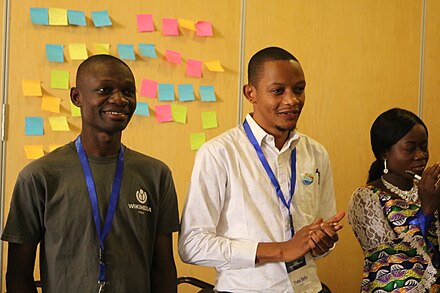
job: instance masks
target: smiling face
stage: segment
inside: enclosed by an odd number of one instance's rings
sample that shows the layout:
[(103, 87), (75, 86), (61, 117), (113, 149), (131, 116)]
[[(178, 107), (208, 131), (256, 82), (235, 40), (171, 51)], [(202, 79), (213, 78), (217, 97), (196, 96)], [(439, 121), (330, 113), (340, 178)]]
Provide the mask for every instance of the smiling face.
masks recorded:
[(249, 84), (244, 87), (244, 94), (249, 101), (253, 104), (254, 113), (253, 118), (266, 132), (272, 135), (276, 138), (287, 139), (288, 133), (295, 129), (299, 117), (305, 101), (305, 88), (306, 84), (303, 71), (299, 63), (293, 60), (278, 60), (274, 61), (266, 61), (263, 66), (256, 85)]
[(77, 87), (71, 89), (71, 99), (74, 104), (81, 108), (82, 122), (82, 130), (86, 133), (104, 133), (110, 135), (121, 132), (126, 127), (132, 116), (136, 107), (136, 93), (134, 77), (130, 69), (124, 64), (116, 59), (104, 59), (89, 65), (80, 72), (77, 81)]
[(410, 176), (411, 175), (406, 174), (405, 170), (410, 170), (417, 174), (421, 175), (426, 166), (429, 157), (428, 146), (428, 136), (425, 128), (420, 124), (415, 124), (413, 128), (401, 139), (396, 143), (385, 153), (385, 157), (387, 160), (387, 166), (389, 170), (388, 174), (384, 175), (385, 179), (398, 186), (403, 186)]

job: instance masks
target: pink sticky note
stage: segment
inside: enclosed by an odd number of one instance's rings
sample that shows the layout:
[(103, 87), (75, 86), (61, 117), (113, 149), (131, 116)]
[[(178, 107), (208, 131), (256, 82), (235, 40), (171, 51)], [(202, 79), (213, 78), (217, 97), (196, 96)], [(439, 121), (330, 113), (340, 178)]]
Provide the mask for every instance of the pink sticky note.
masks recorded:
[(162, 31), (163, 35), (170, 36), (177, 36), (179, 35), (178, 26), (178, 19), (164, 18), (162, 20)]
[(187, 61), (186, 74), (189, 76), (200, 78), (202, 77), (202, 62), (197, 60), (189, 59)]
[(154, 30), (153, 16), (150, 14), (138, 14), (137, 17), (137, 28), (139, 32), (153, 32)]
[(196, 36), (213, 36), (212, 26), (210, 22), (208, 21), (198, 21), (196, 24)]
[(168, 62), (177, 64), (181, 64), (181, 53), (174, 51), (170, 50), (166, 50), (165, 56)]
[(163, 105), (156, 105), (155, 107), (156, 117), (156, 121), (161, 122), (168, 122), (173, 120), (172, 115), (172, 109), (170, 104), (165, 104)]
[(142, 81), (141, 92), (141, 96), (144, 96), (150, 98), (156, 98), (156, 95), (158, 87), (158, 82), (151, 80), (143, 79)]

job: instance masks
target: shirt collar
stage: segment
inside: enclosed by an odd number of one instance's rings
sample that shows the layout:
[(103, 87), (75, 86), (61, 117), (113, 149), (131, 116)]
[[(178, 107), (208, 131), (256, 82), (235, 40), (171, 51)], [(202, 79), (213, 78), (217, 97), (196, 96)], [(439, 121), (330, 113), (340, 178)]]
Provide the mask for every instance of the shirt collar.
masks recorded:
[[(248, 113), (245, 119), (248, 123), (259, 145), (261, 146), (263, 141), (266, 141), (266, 143), (269, 143), (269, 137), (271, 137), (272, 144), (274, 144), (274, 137), (270, 134), (269, 134), (259, 125), (255, 121), (251, 115), (251, 113)], [(289, 135), (288, 139), (283, 147), (283, 149), (285, 149), (287, 145), (289, 149), (293, 149), (297, 144), (300, 138), (300, 137), (296, 130), (294, 130), (289, 133)]]

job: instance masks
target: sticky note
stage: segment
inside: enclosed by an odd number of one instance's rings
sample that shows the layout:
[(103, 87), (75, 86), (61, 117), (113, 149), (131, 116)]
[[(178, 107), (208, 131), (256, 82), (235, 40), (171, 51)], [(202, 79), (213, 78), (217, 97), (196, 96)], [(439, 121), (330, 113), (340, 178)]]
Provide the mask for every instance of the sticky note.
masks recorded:
[(61, 99), (54, 97), (46, 95), (43, 95), (42, 98), (41, 109), (45, 111), (53, 112), (54, 113), (60, 113)]
[(155, 45), (153, 44), (139, 44), (139, 49), (142, 56), (144, 56), (152, 58), (157, 58), (156, 50), (155, 49)]
[(205, 36), (203, 37), (213, 36), (212, 26), (210, 22), (208, 21), (198, 21), (196, 24), (196, 36)]
[(51, 116), (53, 117), (49, 117), (49, 123), (53, 131), (70, 131), (69, 124), (68, 126), (67, 117), (65, 116)]
[(82, 11), (68, 10), (67, 12), (68, 22), (70, 25), (85, 26), (86, 26), (86, 20), (84, 12)]
[(106, 43), (94, 43), (93, 45), (94, 49), (94, 53), (97, 54), (109, 54), (109, 52), (110, 44)]
[(79, 117), (81, 116), (81, 112), (79, 107), (75, 106), (70, 100), (71, 112), (71, 116), (74, 117)]
[(24, 148), (25, 154), (27, 159), (33, 159), (31, 160), (37, 159), (44, 156), (43, 146), (41, 145), (25, 145)]
[(216, 111), (209, 111), (207, 112), (203, 112), (201, 113), (202, 123), (202, 127), (203, 129), (218, 128), (217, 117)]
[(165, 55), (167, 61), (171, 63), (177, 64), (181, 64), (181, 53), (174, 51), (170, 50), (166, 50)]
[(56, 8), (50, 8), (48, 9), (49, 21), (49, 25), (54, 25), (67, 26), (68, 24), (67, 15), (67, 11), (66, 9)]
[(63, 45), (51, 44), (46, 44), (46, 57), (48, 61), (63, 63), (64, 61), (64, 57), (63, 50), (64, 46)]
[(69, 71), (61, 70), (51, 70), (51, 80), (50, 82), (51, 88), (56, 89), (68, 89), (69, 87)]
[(186, 75), (195, 77), (200, 78), (202, 77), (202, 62), (197, 60), (189, 59), (187, 61), (186, 71)]
[(136, 111), (135, 109), (134, 115), (145, 116), (147, 117), (150, 116), (149, 108), (147, 103), (143, 102), (137, 102)]
[(95, 26), (96, 27), (111, 26), (112, 24), (112, 23), (108, 14), (108, 11), (106, 10), (102, 11), (96, 11), (92, 12), (92, 19)]
[(178, 23), (180, 27), (193, 31), (195, 31), (196, 30), (194, 21), (183, 19), (178, 19)]
[(216, 101), (216, 97), (214, 89), (214, 86), (200, 86), (199, 89), (201, 100), (203, 102), (214, 102)]
[(205, 64), (209, 71), (218, 72), (224, 72), (224, 68), (223, 68), (218, 60), (212, 60), (214, 61), (209, 61), (205, 62)]
[(62, 144), (50, 144), (49, 147), (49, 152), (51, 152), (60, 147), (64, 145)]
[(117, 45), (119, 57), (122, 59), (129, 60), (136, 60), (136, 59), (134, 51), (134, 46), (130, 44), (119, 44)]
[(161, 122), (169, 122), (173, 120), (172, 116), (171, 105), (167, 104), (163, 105), (156, 105), (155, 107), (156, 117), (156, 121)]
[(41, 117), (25, 117), (25, 135), (28, 136), (40, 136), (44, 135), (43, 122), (43, 118)]
[(205, 133), (191, 133), (190, 136), (190, 140), (191, 150), (198, 150), (206, 141)]
[(161, 101), (174, 101), (174, 85), (172, 84), (159, 84), (158, 89), (159, 94), (158, 95), (158, 99)]
[(144, 96), (150, 98), (156, 98), (156, 95), (158, 87), (158, 83), (156, 81), (144, 79), (142, 81), (141, 92), (141, 96)]
[(48, 12), (48, 8), (30, 8), (30, 14), (32, 23), (36, 24), (45, 25), (49, 25), (49, 19)]
[(22, 80), (22, 85), (23, 95), (26, 96), (42, 96), (41, 83), (41, 81), (39, 80)]
[(137, 28), (138, 32), (153, 32), (154, 30), (153, 16), (150, 14), (138, 14), (137, 17)]
[(178, 122), (176, 123), (186, 124), (187, 116), (187, 107), (176, 104), (173, 104), (172, 107), (172, 113), (173, 121)]
[(72, 60), (84, 60), (88, 58), (88, 55), (86, 45), (85, 43), (73, 43), (68, 45), (69, 53), (71, 61)]
[(178, 36), (179, 34), (178, 27), (178, 23), (177, 19), (171, 18), (163, 18), (162, 21), (162, 34), (168, 36)]
[(190, 101), (194, 101), (195, 99), (194, 91), (193, 86), (192, 84), (179, 84), (178, 87), (178, 93), (179, 99), (181, 102)]

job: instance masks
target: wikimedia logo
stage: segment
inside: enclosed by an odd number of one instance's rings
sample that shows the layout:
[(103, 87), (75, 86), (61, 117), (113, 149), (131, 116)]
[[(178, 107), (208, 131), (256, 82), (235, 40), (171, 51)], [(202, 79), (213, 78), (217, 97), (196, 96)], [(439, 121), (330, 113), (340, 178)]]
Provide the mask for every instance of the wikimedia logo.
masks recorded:
[(141, 189), (136, 192), (136, 198), (139, 203), (128, 203), (128, 208), (132, 210), (134, 210), (141, 214), (145, 214), (146, 212), (150, 212), (151, 214), (152, 208), (144, 204), (147, 202), (148, 196), (146, 192), (142, 189)]

